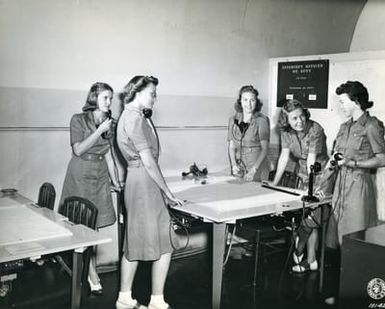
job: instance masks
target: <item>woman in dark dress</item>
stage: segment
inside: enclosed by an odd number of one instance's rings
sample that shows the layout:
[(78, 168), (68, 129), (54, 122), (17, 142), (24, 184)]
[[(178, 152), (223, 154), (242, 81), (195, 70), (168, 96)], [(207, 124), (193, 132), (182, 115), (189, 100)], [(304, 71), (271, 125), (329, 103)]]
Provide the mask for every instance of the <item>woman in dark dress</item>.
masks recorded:
[(124, 196), (126, 211), (126, 231), (124, 245), (124, 255), (121, 262), (121, 285), (116, 308), (121, 309), (144, 308), (131, 296), (132, 284), (139, 261), (152, 261), (152, 293), (148, 309), (167, 309), (171, 307), (164, 301), (163, 292), (173, 249), (171, 239), (174, 238), (173, 229), (170, 229), (170, 218), (166, 204), (182, 205), (184, 203), (173, 195), (167, 185), (158, 164), (159, 148), (159, 142), (156, 130), (151, 120), (152, 108), (156, 100), (156, 87), (159, 81), (153, 76), (136, 76), (125, 86), (122, 96), (125, 107), (118, 124), (117, 131), (117, 142), (121, 152), (127, 164), (127, 172)]
[[(60, 206), (66, 197), (77, 196), (85, 198), (91, 201), (98, 208), (98, 213), (96, 227), (101, 228), (113, 224), (116, 219), (111, 196), (111, 181), (114, 186), (118, 188), (119, 184), (116, 174), (116, 165), (117, 161), (112, 157), (111, 140), (113, 137), (112, 131), (113, 119), (110, 119), (110, 109), (113, 93), (113, 89), (106, 83), (97, 82), (90, 87), (86, 103), (83, 107), (83, 113), (73, 115), (70, 124), (70, 130), (72, 153), (72, 157), (68, 166), (61, 197)], [(95, 260), (95, 254), (96, 250), (94, 250), (90, 260), (89, 276), (88, 279), (92, 293), (98, 295), (102, 294), (102, 287), (96, 269)]]

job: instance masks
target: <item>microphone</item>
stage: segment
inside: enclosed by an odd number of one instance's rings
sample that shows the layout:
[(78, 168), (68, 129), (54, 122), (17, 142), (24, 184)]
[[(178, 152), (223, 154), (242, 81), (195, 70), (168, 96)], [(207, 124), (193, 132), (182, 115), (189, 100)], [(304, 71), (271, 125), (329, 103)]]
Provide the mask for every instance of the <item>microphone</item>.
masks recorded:
[(321, 171), (322, 166), (321, 165), (319, 162), (315, 162), (314, 164), (310, 166), (310, 171), (308, 183), (308, 195), (302, 197), (302, 201), (309, 202), (317, 202), (320, 200), (315, 196), (313, 194), (313, 190), (314, 174), (315, 174)]
[(249, 123), (246, 123), (242, 121), (239, 124), (238, 119), (233, 120), (238, 127), (242, 135), (244, 135), (247, 130), (249, 126)]

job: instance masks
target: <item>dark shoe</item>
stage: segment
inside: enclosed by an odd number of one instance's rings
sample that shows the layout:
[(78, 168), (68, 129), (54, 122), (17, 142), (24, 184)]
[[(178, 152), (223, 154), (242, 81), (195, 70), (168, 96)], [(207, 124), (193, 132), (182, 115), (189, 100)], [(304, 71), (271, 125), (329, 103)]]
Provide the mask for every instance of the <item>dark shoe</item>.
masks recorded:
[(103, 289), (100, 283), (100, 281), (96, 284), (95, 284), (91, 281), (90, 277), (88, 277), (88, 281), (90, 289), (92, 295), (99, 296), (103, 294)]

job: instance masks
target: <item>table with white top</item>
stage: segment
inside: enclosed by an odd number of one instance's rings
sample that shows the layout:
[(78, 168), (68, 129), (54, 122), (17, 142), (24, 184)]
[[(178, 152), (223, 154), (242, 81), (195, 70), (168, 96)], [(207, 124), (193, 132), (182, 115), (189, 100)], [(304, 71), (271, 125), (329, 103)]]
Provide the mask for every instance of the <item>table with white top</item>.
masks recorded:
[[(218, 173), (209, 175), (203, 185), (200, 180), (182, 179), (182, 177), (167, 177), (167, 183), (172, 191), (177, 197), (187, 201), (183, 207), (178, 207), (173, 209), (181, 212), (201, 219), (208, 222), (212, 223), (213, 228), (212, 291), (212, 309), (219, 309), (221, 300), (223, 260), (225, 249), (226, 224), (234, 224), (236, 220), (267, 215), (277, 214), (289, 211), (298, 210), (304, 207), (315, 207), (331, 203), (331, 199), (329, 196), (320, 202), (303, 203), (300, 196), (306, 192), (290, 189), (292, 193), (300, 194), (298, 195), (290, 194), (263, 187), (260, 183), (252, 182), (245, 182), (237, 178)], [(323, 249), (321, 255), (321, 275), (320, 282), (322, 286), (323, 274)]]
[(43, 208), (38, 206), (32, 201), (16, 192), (12, 192), (6, 193), (0, 192), (0, 264), (4, 265), (1, 269), (7, 269), (6, 265), (11, 265), (13, 262), (25, 259), (36, 260), (43, 256), (71, 250), (73, 251), (73, 269), (71, 291), (71, 309), (80, 308), (81, 292), (81, 281), (83, 266), (83, 253), (88, 247), (110, 242), (110, 238), (103, 236), (98, 232), (80, 224), (74, 224), (65, 217), (47, 208)]

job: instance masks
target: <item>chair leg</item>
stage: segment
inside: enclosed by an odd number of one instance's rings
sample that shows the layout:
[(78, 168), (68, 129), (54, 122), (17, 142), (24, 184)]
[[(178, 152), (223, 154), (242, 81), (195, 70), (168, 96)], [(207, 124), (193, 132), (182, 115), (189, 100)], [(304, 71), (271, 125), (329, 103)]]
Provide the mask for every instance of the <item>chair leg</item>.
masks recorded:
[(254, 264), (253, 281), (252, 283), (254, 287), (255, 286), (257, 285), (257, 280), (258, 262), (259, 257), (260, 239), (260, 230), (256, 230), (255, 236), (255, 240), (254, 245), (255, 245), (254, 256)]

